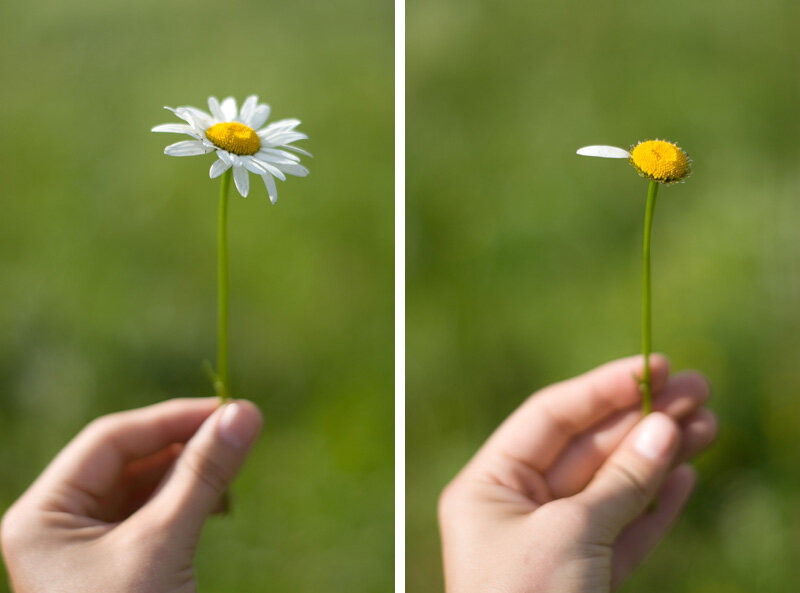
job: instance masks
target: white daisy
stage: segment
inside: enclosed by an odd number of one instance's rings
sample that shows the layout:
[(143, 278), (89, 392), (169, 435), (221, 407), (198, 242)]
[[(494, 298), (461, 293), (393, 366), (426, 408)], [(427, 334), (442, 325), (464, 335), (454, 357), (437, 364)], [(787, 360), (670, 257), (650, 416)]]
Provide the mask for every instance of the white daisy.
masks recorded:
[(682, 182), (691, 174), (692, 166), (692, 160), (687, 153), (676, 144), (668, 141), (657, 139), (642, 141), (633, 146), (630, 151), (618, 147), (603, 145), (592, 145), (583, 147), (577, 150), (578, 155), (594, 157), (627, 159), (642, 176), (658, 183), (667, 184)]
[(264, 127), (270, 113), (270, 108), (267, 104), (259, 103), (256, 95), (250, 95), (238, 111), (235, 98), (229, 97), (220, 102), (213, 96), (208, 99), (210, 114), (197, 108), (186, 106), (174, 108), (165, 107), (187, 123), (183, 124), (172, 123), (155, 126), (151, 131), (187, 134), (194, 139), (171, 144), (164, 149), (164, 153), (171, 156), (191, 156), (216, 152), (218, 159), (210, 167), (210, 178), (216, 178), (232, 167), (234, 183), (241, 196), (247, 197), (249, 190), (249, 171), (261, 176), (263, 180), (272, 203), (276, 203), (277, 191), (274, 176), (283, 181), (286, 174), (304, 177), (310, 172), (299, 164), (300, 158), (291, 151), (311, 156), (308, 152), (290, 144), (295, 141), (307, 139), (306, 135), (294, 129), (301, 123), (296, 119), (286, 119), (274, 122)]

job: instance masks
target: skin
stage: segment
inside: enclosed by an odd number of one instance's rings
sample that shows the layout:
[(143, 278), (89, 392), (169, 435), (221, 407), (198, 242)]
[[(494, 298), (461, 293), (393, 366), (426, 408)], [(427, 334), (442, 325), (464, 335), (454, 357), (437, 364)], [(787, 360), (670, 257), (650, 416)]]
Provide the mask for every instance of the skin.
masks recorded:
[(717, 435), (716, 417), (704, 406), (709, 396), (709, 385), (700, 373), (688, 372), (670, 376), (667, 359), (655, 354), (651, 360), (655, 412), (642, 420), (636, 376), (642, 376), (642, 356), (611, 362), (579, 377), (549, 387), (531, 396), (501, 425), (441, 495), (439, 509), (447, 592), (452, 593), (605, 593), (614, 590), (664, 536), (686, 502), (695, 482), (695, 473), (685, 462), (708, 446)]
[(77, 591), (97, 593), (113, 590), (120, 593), (195, 593), (193, 556), (206, 518), (218, 508), (223, 495), (237, 474), (263, 425), (260, 411), (251, 403), (240, 399), (220, 407), (218, 398), (172, 400), (144, 408), (113, 414), (93, 421), (61, 451), (36, 481), (4, 515), (0, 532), (3, 553), (15, 593)]

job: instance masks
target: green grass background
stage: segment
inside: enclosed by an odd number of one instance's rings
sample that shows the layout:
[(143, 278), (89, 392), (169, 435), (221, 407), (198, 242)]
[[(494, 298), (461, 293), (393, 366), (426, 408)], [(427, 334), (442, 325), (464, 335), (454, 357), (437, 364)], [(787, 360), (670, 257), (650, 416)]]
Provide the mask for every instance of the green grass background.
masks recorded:
[[(271, 120), (296, 116), (311, 139), (299, 144), (314, 153), (308, 178), (278, 183), (278, 205), (270, 206), (262, 181), (252, 178), (250, 198), (230, 197), (231, 304), (231, 370), (234, 393), (259, 403), (266, 418), (265, 431), (235, 487), (234, 513), (211, 521), (203, 536), (197, 562), (200, 591), (384, 592), (393, 584), (393, 3), (359, 0), (271, 3), (254, 0), (208, 1), (37, 0), (0, 3), (0, 427), (0, 510), (16, 498), (67, 440), (94, 416), (181, 396), (203, 396), (212, 393), (201, 362), (216, 355), (216, 225), (218, 182), (207, 179), (212, 157), (173, 158), (162, 155), (164, 146), (183, 137), (148, 132), (153, 125), (176, 120), (162, 105), (203, 106), (208, 95), (244, 97), (254, 92), (272, 106)], [(9, 591), (2, 573), (0, 591)]]
[(443, 590), (435, 509), (437, 494), (506, 415), (535, 389), (639, 350), (641, 238), (647, 184), (625, 162), (577, 157), (574, 150), (586, 144), (629, 145), (655, 136), (679, 142), (694, 159), (694, 175), (684, 184), (662, 188), (656, 210), (653, 241), (654, 347), (670, 356), (674, 369), (699, 368), (710, 378), (721, 429), (717, 444), (696, 461), (700, 477), (695, 497), (671, 535), (622, 590), (628, 592), (744, 593), (754, 591), (799, 591), (800, 383), (800, 183), (800, 45), (797, 40), (800, 7), (795, 0), (770, 0), (760, 3), (679, 0), (671, 3), (483, 0), (408, 0), (407, 45), (407, 574), (409, 591), (425, 593)]

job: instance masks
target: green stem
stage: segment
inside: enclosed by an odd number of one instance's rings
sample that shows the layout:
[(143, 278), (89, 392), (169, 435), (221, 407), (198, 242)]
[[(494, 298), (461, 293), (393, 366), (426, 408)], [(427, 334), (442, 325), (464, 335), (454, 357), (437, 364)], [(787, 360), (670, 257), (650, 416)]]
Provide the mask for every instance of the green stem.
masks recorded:
[(642, 349), (644, 357), (644, 369), (640, 384), (640, 388), (642, 395), (642, 410), (645, 415), (652, 411), (652, 396), (650, 366), (650, 356), (652, 348), (652, 314), (650, 249), (653, 218), (658, 188), (658, 182), (650, 181), (647, 198), (643, 244), (642, 308)]
[(218, 396), (225, 402), (229, 397), (228, 352), (228, 288), (229, 282), (228, 261), (227, 226), (227, 212), (228, 196), (232, 170), (228, 169), (221, 177), (218, 222), (218, 341), (216, 390)]

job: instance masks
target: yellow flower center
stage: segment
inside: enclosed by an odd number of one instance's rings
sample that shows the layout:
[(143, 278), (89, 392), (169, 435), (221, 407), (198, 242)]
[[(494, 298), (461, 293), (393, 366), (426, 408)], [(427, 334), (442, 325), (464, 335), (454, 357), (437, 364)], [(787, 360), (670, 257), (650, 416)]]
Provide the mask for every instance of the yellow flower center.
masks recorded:
[(261, 142), (255, 131), (250, 127), (238, 122), (227, 122), (216, 124), (207, 129), (205, 133), (207, 138), (218, 147), (235, 154), (240, 155), (251, 155), (256, 153), (261, 147)]
[(653, 180), (664, 183), (669, 183), (681, 180), (690, 173), (690, 162), (686, 154), (677, 145), (661, 140), (650, 140), (638, 144), (631, 151), (631, 162), (642, 175)]

